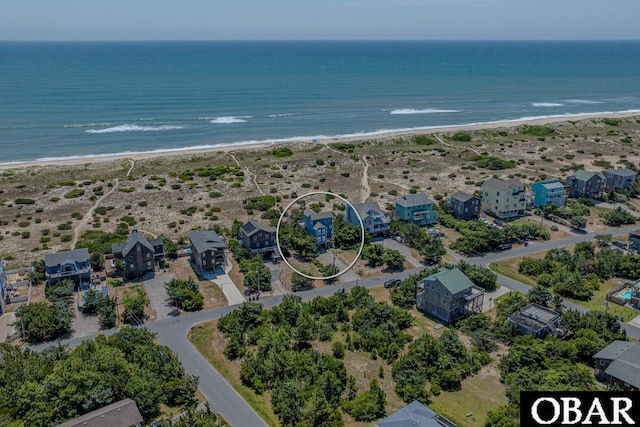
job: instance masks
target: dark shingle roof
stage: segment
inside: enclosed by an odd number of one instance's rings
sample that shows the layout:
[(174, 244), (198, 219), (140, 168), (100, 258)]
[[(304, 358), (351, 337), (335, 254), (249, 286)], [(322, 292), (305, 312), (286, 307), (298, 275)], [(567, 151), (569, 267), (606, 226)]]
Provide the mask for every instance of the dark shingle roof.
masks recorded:
[(89, 258), (89, 252), (87, 248), (78, 249), (69, 251), (59, 252), (48, 254), (45, 255), (45, 266), (52, 266), (62, 265), (70, 263), (74, 264), (77, 262), (86, 262)]
[(135, 424), (142, 423), (143, 419), (135, 402), (131, 399), (127, 398), (91, 412), (74, 419), (58, 425), (58, 427), (129, 427)]
[(134, 248), (137, 243), (139, 243), (148, 249), (153, 252), (154, 248), (152, 244), (141, 234), (134, 228), (124, 244), (123, 243), (113, 244), (112, 247), (112, 253), (121, 253), (125, 258), (129, 252)]
[(316, 212), (312, 209), (308, 209), (304, 211), (304, 215), (305, 217), (309, 217), (312, 221), (315, 221), (323, 219), (332, 219), (333, 217), (333, 213), (331, 212), (324, 211)]
[(593, 357), (597, 359), (613, 359), (613, 362), (606, 368), (605, 373), (617, 379), (625, 382), (637, 388), (640, 388), (640, 344), (624, 341), (616, 340), (596, 354)]
[(571, 176), (575, 179), (582, 181), (587, 181), (591, 179), (592, 177), (597, 176), (604, 181), (605, 177), (605, 176), (600, 173), (587, 171), (583, 169), (579, 169)]
[(463, 203), (475, 197), (475, 196), (472, 195), (465, 192), (460, 191), (456, 191), (451, 197), (452, 200), (457, 200)]
[(363, 220), (368, 216), (368, 212), (372, 210), (381, 214), (384, 215), (383, 211), (380, 208), (377, 202), (369, 202), (365, 203), (351, 203)]
[(224, 243), (217, 233), (214, 231), (205, 231), (203, 230), (190, 234), (189, 237), (191, 243), (197, 251), (199, 253), (203, 253), (209, 250), (213, 250), (222, 248), (226, 247)]
[(428, 198), (425, 193), (416, 193), (414, 194), (410, 194), (404, 195), (396, 199), (395, 202), (398, 205), (405, 207), (411, 207), (432, 204), (436, 203), (432, 199)]
[(381, 420), (376, 424), (380, 427), (413, 427), (417, 426), (424, 427), (442, 427), (442, 425), (436, 421), (438, 415), (431, 409), (419, 402), (414, 400), (414, 401), (385, 418)]
[(261, 223), (254, 220), (251, 220), (245, 224), (241, 227), (243, 231), (247, 236), (251, 236), (257, 232), (257, 231), (261, 231), (271, 233), (275, 233), (276, 231), (275, 227), (272, 227)]
[(637, 172), (634, 171), (626, 168), (618, 169), (610, 168), (605, 170), (605, 173), (610, 173), (619, 176), (624, 176), (629, 177), (636, 176)]

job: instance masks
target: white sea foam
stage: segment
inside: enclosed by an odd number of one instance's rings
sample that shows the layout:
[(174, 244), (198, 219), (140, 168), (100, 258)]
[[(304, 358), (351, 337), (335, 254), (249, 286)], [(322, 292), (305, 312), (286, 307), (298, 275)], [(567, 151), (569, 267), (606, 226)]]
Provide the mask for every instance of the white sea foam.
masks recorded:
[(422, 114), (445, 113), (456, 113), (460, 110), (446, 109), (438, 109), (434, 108), (422, 109), (415, 109), (409, 108), (407, 109), (399, 109), (391, 110), (389, 114), (396, 115), (401, 115)]
[(594, 100), (576, 99), (569, 99), (564, 101), (571, 104), (582, 104), (586, 105), (595, 104), (600, 104), (603, 102), (601, 101)]
[(95, 134), (109, 133), (120, 132), (143, 131), (163, 131), (172, 130), (183, 129), (183, 126), (170, 125), (150, 126), (144, 126), (129, 124), (123, 124), (125, 125), (120, 125), (103, 129), (90, 129), (85, 131), (86, 133)]
[(64, 128), (79, 128), (92, 127), (105, 126), (109, 126), (112, 124), (108, 122), (103, 122), (101, 123), (94, 123), (80, 124), (76, 124), (64, 125)]
[(210, 123), (219, 124), (224, 124), (243, 123), (247, 121), (246, 119), (249, 119), (253, 117), (251, 116), (227, 116), (225, 117), (216, 117), (211, 120), (210, 119)]
[(79, 156), (72, 156), (39, 158), (35, 160), (21, 161), (1, 162), (0, 165), (17, 165), (35, 162), (44, 162), (116, 157), (137, 154), (153, 154), (187, 152), (191, 151), (261, 144), (271, 144), (293, 142), (312, 142), (316, 140), (332, 140), (346, 138), (379, 136), (399, 133), (454, 128), (469, 126), (480, 126), (499, 125), (507, 123), (522, 123), (534, 120), (541, 120), (561, 118), (566, 119), (578, 119), (586, 117), (626, 114), (640, 114), (640, 108), (618, 111), (607, 111), (584, 113), (571, 113), (551, 115), (519, 117), (521, 118), (491, 121), (420, 127), (387, 129), (380, 129), (375, 131), (333, 135), (298, 136), (284, 138), (240, 141), (227, 143), (160, 149), (145, 151), (133, 151), (99, 154), (91, 154)]
[(543, 102), (538, 102), (536, 103), (535, 103), (530, 104), (534, 107), (560, 107), (565, 105), (561, 103)]
[(296, 114), (292, 113), (283, 113), (281, 114), (271, 114), (266, 117), (272, 118), (283, 117), (295, 116), (294, 115)]

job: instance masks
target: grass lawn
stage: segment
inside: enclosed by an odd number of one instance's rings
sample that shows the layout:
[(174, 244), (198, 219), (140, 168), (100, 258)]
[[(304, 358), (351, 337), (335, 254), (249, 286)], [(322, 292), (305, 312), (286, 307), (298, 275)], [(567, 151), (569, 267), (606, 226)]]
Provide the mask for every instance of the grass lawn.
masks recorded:
[(533, 286), (536, 284), (535, 280), (518, 272), (518, 265), (522, 258), (523, 257), (519, 257), (506, 260), (495, 262), (489, 265), (490, 269), (498, 273), (515, 280), (519, 281), (528, 285)]
[[(593, 298), (589, 301), (582, 301), (571, 299), (568, 300), (591, 310), (604, 310), (605, 306), (604, 304), (607, 293), (613, 290), (622, 284), (620, 281), (614, 280), (608, 280), (600, 285), (600, 289), (594, 293)], [(625, 321), (629, 321), (639, 315), (640, 315), (640, 311), (635, 310), (631, 308), (621, 306), (613, 302), (609, 302), (608, 309), (609, 312), (622, 316)]]

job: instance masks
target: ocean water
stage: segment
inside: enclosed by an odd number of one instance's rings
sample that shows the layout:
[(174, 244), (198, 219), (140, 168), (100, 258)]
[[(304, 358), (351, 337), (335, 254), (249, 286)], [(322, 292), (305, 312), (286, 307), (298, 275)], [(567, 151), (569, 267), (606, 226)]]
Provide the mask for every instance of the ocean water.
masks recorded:
[(0, 163), (152, 151), (165, 151), (263, 141), (282, 141), (356, 135), (371, 135), (388, 131), (572, 114), (640, 110), (640, 41), (585, 42), (435, 42), (431, 41), (293, 42), (125, 42), (48, 43), (0, 42)]

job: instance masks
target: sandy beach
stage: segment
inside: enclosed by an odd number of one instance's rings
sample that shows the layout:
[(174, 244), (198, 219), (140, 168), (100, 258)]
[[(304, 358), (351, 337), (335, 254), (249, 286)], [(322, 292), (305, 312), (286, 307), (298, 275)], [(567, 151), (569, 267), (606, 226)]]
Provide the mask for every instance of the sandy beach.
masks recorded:
[(294, 140), (287, 142), (261, 142), (250, 144), (227, 144), (203, 148), (194, 147), (175, 150), (157, 151), (121, 154), (79, 157), (75, 159), (59, 159), (36, 161), (0, 163), (0, 170), (20, 168), (27, 168), (37, 166), (52, 166), (79, 165), (127, 159), (139, 160), (156, 158), (217, 152), (228, 152), (251, 149), (258, 149), (282, 144), (303, 143), (356, 142), (366, 140), (381, 140), (410, 135), (427, 135), (442, 132), (454, 132), (488, 129), (511, 128), (524, 125), (538, 125), (564, 122), (572, 120), (585, 120), (609, 117), (622, 118), (640, 115), (640, 111), (624, 111), (593, 114), (583, 114), (550, 116), (461, 125), (420, 128), (386, 132), (381, 133), (377, 132), (365, 133), (355, 136), (327, 138), (315, 140), (306, 139)]

